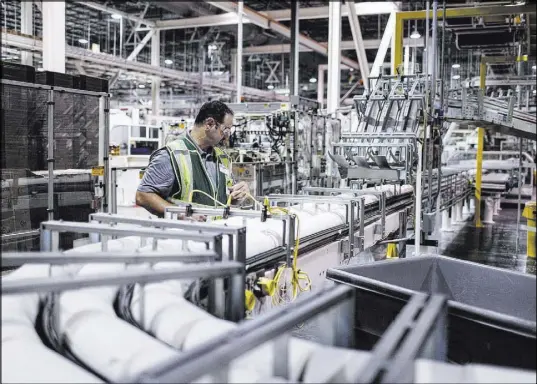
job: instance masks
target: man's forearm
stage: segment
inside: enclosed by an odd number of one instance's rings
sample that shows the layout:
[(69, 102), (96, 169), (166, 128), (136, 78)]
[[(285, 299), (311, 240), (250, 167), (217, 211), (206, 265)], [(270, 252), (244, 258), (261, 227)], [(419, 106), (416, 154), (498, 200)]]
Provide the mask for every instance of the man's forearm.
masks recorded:
[(136, 196), (136, 204), (146, 209), (151, 213), (160, 217), (164, 217), (165, 208), (169, 206), (175, 205), (167, 201), (158, 195), (154, 193), (150, 193), (142, 192), (137, 191)]

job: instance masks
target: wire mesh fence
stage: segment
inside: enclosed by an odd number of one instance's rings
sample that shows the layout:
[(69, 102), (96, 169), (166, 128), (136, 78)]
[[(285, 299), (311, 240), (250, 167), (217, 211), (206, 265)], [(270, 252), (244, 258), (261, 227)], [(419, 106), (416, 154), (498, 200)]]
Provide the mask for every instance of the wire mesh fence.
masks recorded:
[[(1, 226), (3, 251), (30, 251), (39, 249), (38, 232), (40, 223), (50, 218), (49, 211), (53, 211), (53, 218), (72, 221), (87, 221), (88, 215), (94, 211), (95, 181), (91, 174), (91, 168), (99, 165), (99, 136), (101, 125), (100, 116), (102, 112), (99, 95), (76, 93), (63, 90), (54, 90), (51, 95), (50, 87), (37, 87), (30, 85), (3, 83), (1, 91), (1, 143), (2, 215)], [(62, 248), (72, 247), (75, 236), (61, 236), (60, 243)], [(53, 200), (49, 199), (49, 165), (52, 161), (53, 171)], [(49, 126), (52, 122), (53, 155), (49, 160)], [(53, 112), (53, 119), (49, 119), (49, 112)]]

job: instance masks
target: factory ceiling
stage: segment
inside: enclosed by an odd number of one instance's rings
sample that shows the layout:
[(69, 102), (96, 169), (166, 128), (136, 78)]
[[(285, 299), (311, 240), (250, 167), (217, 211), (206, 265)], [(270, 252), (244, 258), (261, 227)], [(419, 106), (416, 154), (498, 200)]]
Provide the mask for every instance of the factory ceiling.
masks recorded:
[[(111, 17), (111, 11), (123, 14), (123, 27), (124, 36), (122, 57), (126, 58), (140, 43), (150, 27), (158, 25), (161, 31), (161, 66), (172, 70), (200, 73), (200, 43), (205, 47), (205, 71), (218, 80), (231, 81), (233, 76), (233, 54), (236, 47), (237, 24), (223, 22), (227, 12), (221, 4), (233, 2), (185, 1), (148, 2), (144, 1), (70, 1), (66, 1), (66, 43), (72, 47), (88, 48), (97, 43), (99, 51), (120, 56), (119, 20)], [(535, 57), (535, 19), (527, 20), (517, 27), (504, 18), (486, 17), (482, 19), (471, 18), (451, 19), (446, 22), (446, 51), (451, 61), (455, 60), (468, 71), (467, 76), (475, 75), (475, 54), (516, 54), (515, 41), (527, 41), (530, 47), (530, 59)], [(276, 87), (285, 87), (289, 64), (289, 54), (283, 47), (291, 41), (272, 30), (262, 28), (254, 23), (244, 23), (243, 48), (267, 48), (265, 53), (245, 55), (243, 79), (246, 86), (266, 90), (271, 69), (279, 61), (278, 67), (274, 74), (277, 80)], [(116, 68), (69, 58), (67, 71), (77, 72), (81, 69), (92, 75), (116, 78), (114, 90), (131, 94), (133, 89), (142, 94), (148, 90), (140, 90), (140, 84), (152, 81), (146, 74), (129, 71), (118, 72)], [(300, 20), (300, 33), (321, 43), (328, 42), (328, 1), (300, 1), (300, 9), (314, 16)], [(317, 76), (319, 64), (327, 64), (327, 57), (315, 52), (301, 52), (299, 73), (302, 95), (315, 98), (316, 86), (309, 81)], [(363, 39), (371, 42), (373, 48), (382, 37), (390, 13), (378, 8), (379, 14), (369, 10), (359, 16)], [(275, 0), (245, 0), (244, 7), (276, 19), (284, 26), (289, 26), (290, 22), (284, 11), (290, 9), (291, 1)], [(20, 31), (21, 13), (20, 2), (2, 1), (2, 27), (10, 31)], [(195, 94), (195, 89), (174, 78), (164, 78), (164, 90), (182, 95)], [(490, 1), (470, 2), (462, 0), (448, 0), (445, 7), (507, 4), (514, 1)], [(348, 71), (342, 71), (342, 92), (346, 92), (360, 76), (359, 71)], [(408, 37), (416, 29), (423, 35), (425, 31), (425, 20), (404, 23), (404, 36)], [(34, 3), (33, 36), (41, 36), (42, 27), (39, 3)], [(404, 1), (397, 3), (400, 10), (425, 9), (425, 1)], [(351, 28), (347, 17), (342, 17), (342, 41), (352, 42)], [(134, 60), (143, 63), (150, 63), (151, 53), (150, 44), (146, 44)], [(2, 60), (17, 60), (19, 53), (17, 47), (3, 47)], [(358, 61), (353, 47), (342, 51), (342, 55), (352, 61)], [(495, 74), (510, 73), (514, 66), (499, 66), (495, 68)], [(366, 49), (368, 63), (375, 61), (375, 49)], [(160, 27), (178, 22), (187, 24), (172, 29)], [(35, 66), (40, 67), (40, 56), (35, 54)], [(421, 61), (421, 49), (416, 58)], [(384, 61), (390, 61), (389, 51)]]

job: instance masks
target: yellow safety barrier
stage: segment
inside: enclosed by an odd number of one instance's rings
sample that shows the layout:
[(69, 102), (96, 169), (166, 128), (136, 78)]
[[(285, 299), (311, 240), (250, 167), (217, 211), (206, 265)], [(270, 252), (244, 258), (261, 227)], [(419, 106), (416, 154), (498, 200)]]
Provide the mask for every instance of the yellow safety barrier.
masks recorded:
[(537, 221), (536, 201), (531, 201), (526, 203), (523, 211), (522, 216), (527, 219), (527, 256), (534, 258), (536, 257), (536, 219)]
[(395, 243), (389, 243), (387, 249), (386, 258), (396, 258), (398, 257), (398, 253), (397, 244)]

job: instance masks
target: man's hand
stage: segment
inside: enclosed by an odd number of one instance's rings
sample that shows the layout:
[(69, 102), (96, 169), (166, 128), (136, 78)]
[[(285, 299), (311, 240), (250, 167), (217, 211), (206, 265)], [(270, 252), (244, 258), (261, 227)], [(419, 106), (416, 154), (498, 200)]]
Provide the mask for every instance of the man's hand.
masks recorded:
[(178, 218), (181, 220), (189, 220), (195, 222), (206, 222), (207, 220), (207, 216), (203, 215), (193, 215), (189, 217), (186, 217), (186, 215), (182, 215), (183, 217)]
[(230, 195), (233, 201), (234, 200), (239, 200), (244, 199), (249, 192), (249, 188), (247, 183), (243, 181), (240, 182), (230, 187)]

